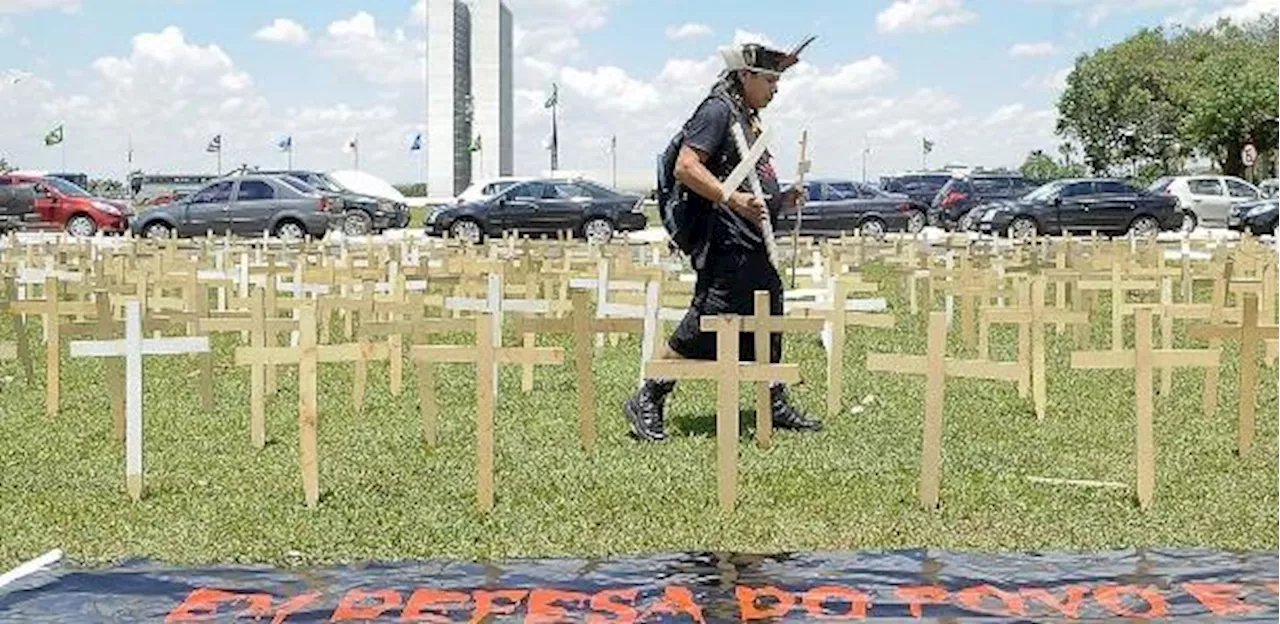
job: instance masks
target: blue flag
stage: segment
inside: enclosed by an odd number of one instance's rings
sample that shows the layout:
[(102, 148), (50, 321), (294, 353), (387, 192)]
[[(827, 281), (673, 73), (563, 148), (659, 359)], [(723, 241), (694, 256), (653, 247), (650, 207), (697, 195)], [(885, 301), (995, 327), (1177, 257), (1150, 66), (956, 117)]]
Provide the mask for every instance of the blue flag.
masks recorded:
[(422, 148), (422, 134), (418, 133), (415, 137), (410, 148), (410, 151), (420, 151)]
[(290, 136), (284, 138), (278, 143), (278, 147), (281, 151), (288, 152), (292, 152), (292, 137)]

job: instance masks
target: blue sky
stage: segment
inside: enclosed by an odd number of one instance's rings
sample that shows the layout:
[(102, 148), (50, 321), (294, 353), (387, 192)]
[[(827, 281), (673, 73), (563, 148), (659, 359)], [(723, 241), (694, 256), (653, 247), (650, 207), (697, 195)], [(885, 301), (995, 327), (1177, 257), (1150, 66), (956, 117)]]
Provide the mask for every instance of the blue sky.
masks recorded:
[[(810, 32), (820, 37), (783, 82), (780, 95), (764, 118), (778, 130), (774, 149), (784, 171), (794, 168), (798, 135), (808, 128), (816, 173), (860, 177), (862, 149), (870, 147), (869, 176), (921, 166), (920, 139), (926, 137), (937, 143), (929, 162), (1016, 166), (1030, 149), (1056, 150), (1054, 103), (1074, 56), (1124, 38), (1141, 27), (1180, 23), (1198, 25), (1217, 16), (1248, 18), (1276, 5), (1274, 0), (808, 0), (790, 2), (654, 0), (507, 0), (516, 21), (516, 173), (536, 174), (545, 168), (549, 117), (540, 105), (551, 82), (561, 83), (563, 110), (561, 165), (605, 179), (608, 136), (618, 135), (620, 176), (626, 184), (647, 185), (654, 157), (703, 94), (718, 69), (717, 46), (761, 38), (787, 46)], [(350, 136), (360, 135), (362, 168), (397, 183), (422, 179), (423, 160), (407, 146), (425, 124), (425, 17), (420, 0), (275, 0), (0, 0), (0, 157), (32, 169), (59, 169), (63, 151), (42, 145), (49, 128), (65, 123), (67, 168), (96, 176), (121, 177), (131, 136), (137, 167), (150, 171), (205, 171), (216, 166), (204, 147), (215, 133), (225, 136), (224, 166), (243, 163), (280, 167), (286, 156), (271, 148), (281, 136), (294, 135), (296, 165), (321, 169), (348, 168), (352, 157), (339, 149)]]

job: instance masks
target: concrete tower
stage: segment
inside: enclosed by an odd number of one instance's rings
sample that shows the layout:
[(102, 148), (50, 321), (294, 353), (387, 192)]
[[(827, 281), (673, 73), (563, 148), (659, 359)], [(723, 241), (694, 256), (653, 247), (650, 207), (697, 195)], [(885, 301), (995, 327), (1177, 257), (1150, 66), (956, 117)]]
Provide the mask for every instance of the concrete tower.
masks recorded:
[(428, 71), (427, 84), (428, 107), (427, 124), (428, 192), (433, 197), (453, 196), (461, 192), (471, 181), (471, 167), (470, 148), (472, 136), (471, 58), (471, 13), (467, 5), (459, 0), (427, 0)]
[(471, 36), (472, 92), (474, 108), (473, 134), (480, 139), (481, 149), (473, 154), (472, 173), (477, 179), (511, 175), (513, 170), (512, 13), (500, 0), (473, 0), (472, 9), (473, 20)]

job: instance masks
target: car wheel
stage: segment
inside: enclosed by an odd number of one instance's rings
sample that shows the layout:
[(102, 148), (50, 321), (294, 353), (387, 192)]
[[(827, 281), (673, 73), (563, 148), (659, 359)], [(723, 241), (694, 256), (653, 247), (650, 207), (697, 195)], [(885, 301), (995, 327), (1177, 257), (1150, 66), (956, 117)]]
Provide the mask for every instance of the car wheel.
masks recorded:
[(975, 217), (972, 210), (963, 215), (959, 221), (957, 226), (957, 230), (963, 232), (973, 231), (975, 224)]
[(158, 221), (147, 225), (143, 231), (144, 237), (149, 239), (162, 240), (167, 239), (173, 236), (173, 229), (163, 222)]
[(302, 224), (293, 220), (286, 220), (279, 223), (276, 227), (274, 234), (278, 238), (287, 241), (299, 241), (306, 237), (306, 231)]
[(1012, 239), (1023, 240), (1035, 238), (1039, 233), (1038, 225), (1033, 219), (1026, 217), (1018, 217), (1008, 227), (1008, 236)]
[(917, 210), (913, 210), (909, 214), (906, 227), (906, 231), (911, 234), (917, 234), (923, 230), (927, 223), (927, 218), (923, 212)]
[(479, 244), (483, 238), (483, 233), (478, 222), (471, 219), (459, 219), (452, 224), (449, 229), (450, 235), (454, 238), (469, 244)]
[(884, 222), (875, 218), (864, 221), (859, 227), (860, 236), (877, 239), (883, 239), (886, 229)]
[(69, 219), (66, 225), (66, 229), (67, 233), (75, 237), (82, 238), (92, 237), (97, 231), (97, 224), (89, 215), (79, 214)]
[(1185, 233), (1191, 233), (1198, 225), (1198, 219), (1194, 212), (1184, 210), (1180, 230)]
[(342, 226), (343, 234), (349, 237), (354, 237), (363, 236), (372, 233), (373, 227), (373, 223), (371, 217), (362, 210), (352, 210), (345, 213)]
[(598, 244), (608, 243), (613, 238), (614, 232), (614, 228), (612, 224), (608, 219), (600, 218), (595, 218), (586, 222), (583, 227), (583, 232), (584, 236), (589, 243)]
[(1153, 217), (1144, 215), (1136, 218), (1131, 224), (1128, 231), (1130, 235), (1140, 238), (1148, 238), (1156, 236), (1159, 231), (1159, 224)]

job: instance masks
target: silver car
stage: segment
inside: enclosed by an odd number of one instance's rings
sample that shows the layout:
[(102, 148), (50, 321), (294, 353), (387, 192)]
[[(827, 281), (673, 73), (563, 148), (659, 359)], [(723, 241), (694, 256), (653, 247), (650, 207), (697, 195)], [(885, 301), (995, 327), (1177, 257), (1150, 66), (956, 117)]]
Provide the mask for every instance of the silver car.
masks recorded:
[(1149, 187), (1149, 191), (1167, 193), (1177, 198), (1184, 215), (1183, 230), (1188, 231), (1199, 225), (1211, 227), (1226, 227), (1232, 205), (1263, 199), (1263, 193), (1256, 187), (1236, 177), (1209, 174), (1206, 175), (1166, 177), (1158, 179)]
[(186, 237), (200, 236), (209, 233), (220, 235), (228, 233), (255, 237), (266, 232), (282, 239), (321, 238), (341, 221), (341, 210), (337, 203), (312, 188), (283, 176), (267, 175), (243, 175), (216, 180), (181, 200), (160, 206), (139, 214), (131, 220), (130, 227), (135, 235), (151, 238)]

